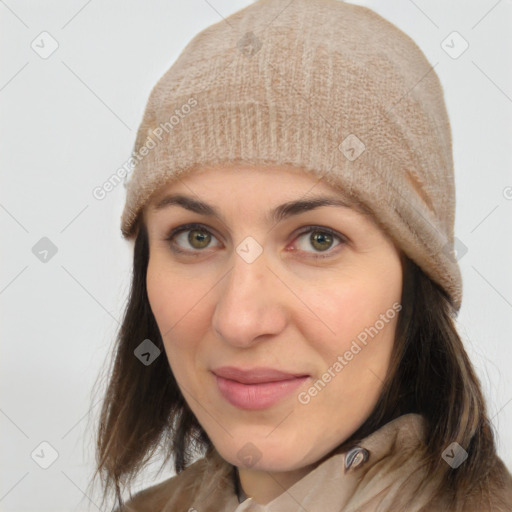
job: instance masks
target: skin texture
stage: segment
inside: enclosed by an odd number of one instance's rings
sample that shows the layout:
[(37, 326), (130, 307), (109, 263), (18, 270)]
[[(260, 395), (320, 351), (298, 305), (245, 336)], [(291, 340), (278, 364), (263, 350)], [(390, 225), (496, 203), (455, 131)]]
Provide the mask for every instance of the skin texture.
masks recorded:
[[(223, 458), (238, 467), (243, 491), (260, 503), (268, 503), (312, 470), (325, 455), (350, 436), (370, 414), (378, 398), (388, 368), (398, 317), (395, 307), (401, 301), (402, 267), (399, 250), (368, 216), (351, 208), (324, 206), (296, 214), (277, 223), (267, 220), (266, 213), (282, 203), (320, 196), (343, 198), (342, 192), (305, 170), (286, 166), (216, 165), (188, 171), (184, 176), (161, 187), (149, 200), (143, 213), (149, 236), (150, 254), (147, 275), (148, 298), (164, 342), (167, 358), (185, 399)], [(229, 403), (220, 393), (212, 369), (222, 366), (234, 366), (246, 369), (259, 366), (310, 375), (300, 387), (273, 405), (261, 410), (243, 410)], [(214, 206), (223, 216), (219, 219), (173, 205), (157, 210), (152, 207), (166, 195), (180, 193)], [(207, 239), (188, 238), (190, 230), (175, 235), (173, 245), (187, 252), (175, 253), (167, 237), (172, 228), (197, 221), (208, 231)], [(235, 249), (248, 235), (257, 241), (264, 251), (250, 264)], [(316, 231), (326, 235), (320, 228), (331, 228), (341, 236), (313, 241), (314, 232), (300, 232), (309, 226), (319, 226)], [(357, 351), (353, 343), (364, 329), (376, 325), (381, 328)], [(317, 393), (307, 391), (320, 379), (324, 381)], [(352, 358), (343, 357), (353, 347)], [(322, 377), (331, 367), (330, 378)]]

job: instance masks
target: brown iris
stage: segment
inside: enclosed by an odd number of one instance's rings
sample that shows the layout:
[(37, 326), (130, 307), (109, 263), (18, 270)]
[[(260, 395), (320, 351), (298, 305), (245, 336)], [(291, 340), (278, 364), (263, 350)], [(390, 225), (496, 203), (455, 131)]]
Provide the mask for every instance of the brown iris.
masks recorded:
[[(188, 240), (192, 247), (197, 249), (201, 249), (207, 247), (211, 239), (211, 235), (207, 231), (199, 229), (193, 229), (189, 231)], [(199, 245), (194, 245), (196, 241)]]
[(333, 239), (332, 235), (328, 233), (321, 231), (312, 231), (310, 237), (310, 241), (313, 247), (321, 251), (328, 249), (332, 245)]

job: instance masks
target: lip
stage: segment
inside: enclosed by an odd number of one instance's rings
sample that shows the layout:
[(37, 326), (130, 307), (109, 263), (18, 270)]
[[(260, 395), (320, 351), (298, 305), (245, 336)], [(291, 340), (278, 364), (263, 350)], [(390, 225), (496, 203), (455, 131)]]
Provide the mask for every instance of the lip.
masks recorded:
[(310, 376), (303, 373), (294, 373), (268, 368), (259, 367), (246, 370), (234, 367), (223, 367), (212, 370), (216, 378), (217, 386), (220, 393), (230, 404), (238, 408), (249, 410), (258, 410), (270, 407), (291, 393), (305, 382)]

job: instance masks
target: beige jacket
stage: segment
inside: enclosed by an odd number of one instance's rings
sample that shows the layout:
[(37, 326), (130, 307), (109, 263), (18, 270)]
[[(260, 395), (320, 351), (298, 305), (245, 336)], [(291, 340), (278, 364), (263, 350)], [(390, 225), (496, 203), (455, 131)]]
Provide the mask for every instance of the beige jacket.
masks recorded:
[[(425, 419), (418, 414), (407, 414), (392, 421), (362, 440), (356, 447), (347, 451), (334, 453), (281, 495), (266, 505), (261, 505), (249, 498), (239, 503), (234, 486), (234, 467), (222, 459), (216, 451), (192, 464), (180, 474), (142, 491), (135, 495), (126, 505), (122, 512), (327, 512), (492, 512), (512, 512), (512, 476), (497, 456), (492, 476), (467, 495), (465, 502), (449, 507), (447, 497), (432, 498), (434, 482), (428, 482), (420, 492), (417, 487), (424, 482), (423, 471), (420, 461), (419, 448), (425, 438)], [(483, 498), (488, 493), (492, 498)]]

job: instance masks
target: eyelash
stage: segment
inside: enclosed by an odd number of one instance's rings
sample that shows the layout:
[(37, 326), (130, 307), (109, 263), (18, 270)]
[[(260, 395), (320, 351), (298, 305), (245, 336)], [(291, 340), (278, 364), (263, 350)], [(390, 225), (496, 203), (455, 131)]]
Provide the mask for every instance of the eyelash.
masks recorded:
[[(203, 251), (201, 250), (194, 250), (190, 251), (177, 248), (173, 241), (176, 236), (183, 232), (186, 232), (194, 229), (198, 229), (206, 231), (211, 234), (213, 234), (205, 225), (196, 223), (192, 223), (188, 224), (185, 224), (171, 230), (169, 234), (166, 236), (165, 241), (172, 245), (171, 250), (177, 253), (186, 254), (193, 256), (200, 256)], [(328, 234), (338, 239), (341, 245), (347, 242), (347, 238), (342, 235), (329, 228), (320, 226), (309, 226), (305, 229), (300, 231), (297, 235), (297, 238), (305, 234), (317, 231)], [(320, 259), (332, 257), (332, 249), (328, 249), (329, 254), (324, 255), (320, 253), (310, 256), (315, 259)]]

